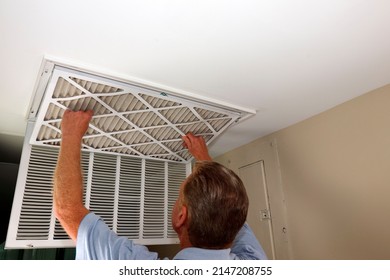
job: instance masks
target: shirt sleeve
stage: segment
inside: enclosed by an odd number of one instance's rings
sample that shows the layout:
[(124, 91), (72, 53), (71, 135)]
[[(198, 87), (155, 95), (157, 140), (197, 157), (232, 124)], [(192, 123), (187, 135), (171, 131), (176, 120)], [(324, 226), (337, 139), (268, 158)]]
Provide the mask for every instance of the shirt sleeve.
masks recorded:
[(76, 247), (76, 259), (79, 260), (153, 260), (157, 259), (157, 253), (151, 252), (145, 246), (134, 244), (134, 242), (125, 237), (121, 237), (111, 230), (108, 227), (101, 218), (93, 213), (91, 212), (85, 216), (80, 224), (78, 231)]
[(238, 233), (234, 241), (231, 249), (231, 253), (235, 254), (238, 259), (262, 260), (266, 260), (268, 259), (262, 247), (255, 236), (253, 232), (247, 223), (245, 223)]

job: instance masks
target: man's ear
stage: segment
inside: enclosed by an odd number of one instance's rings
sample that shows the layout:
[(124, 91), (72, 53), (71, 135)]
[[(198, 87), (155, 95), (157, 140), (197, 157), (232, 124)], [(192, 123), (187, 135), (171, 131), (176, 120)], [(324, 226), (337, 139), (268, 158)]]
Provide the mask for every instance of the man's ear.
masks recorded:
[(188, 216), (188, 211), (186, 205), (182, 205), (178, 214), (178, 216), (175, 222), (175, 226), (176, 228), (180, 228), (186, 223)]

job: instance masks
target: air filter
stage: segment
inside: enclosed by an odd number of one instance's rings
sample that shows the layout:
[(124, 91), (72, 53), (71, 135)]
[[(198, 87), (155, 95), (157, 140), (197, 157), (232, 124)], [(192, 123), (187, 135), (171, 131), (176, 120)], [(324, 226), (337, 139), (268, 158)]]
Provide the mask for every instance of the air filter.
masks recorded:
[[(116, 154), (178, 162), (187, 162), (191, 160), (191, 155), (183, 148), (181, 137), (189, 132), (203, 136), (208, 145), (231, 125), (254, 114), (252, 110), (242, 108), (191, 94), (172, 91), (118, 78), (108, 77), (93, 71), (80, 70), (75, 67), (47, 60), (46, 59), (38, 86), (36, 97), (32, 105), (31, 114), (36, 117), (35, 127), (32, 134), (30, 144), (48, 146), (59, 146), (61, 141), (61, 132), (60, 123), (65, 109), (78, 110), (94, 110), (94, 115), (87, 132), (83, 139), (82, 149), (87, 151)], [(44, 93), (39, 93), (43, 89)]]

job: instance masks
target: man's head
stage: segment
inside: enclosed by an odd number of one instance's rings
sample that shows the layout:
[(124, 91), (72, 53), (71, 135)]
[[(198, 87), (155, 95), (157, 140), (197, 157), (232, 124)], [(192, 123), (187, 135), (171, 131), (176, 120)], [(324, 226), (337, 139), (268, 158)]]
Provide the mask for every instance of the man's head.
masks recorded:
[(175, 205), (172, 215), (173, 226), (180, 236), (183, 232), (191, 246), (202, 248), (217, 249), (226, 248), (230, 246), (238, 232), (246, 220), (248, 208), (248, 198), (243, 184), (239, 177), (232, 171), (220, 164), (210, 161), (201, 161), (196, 164), (193, 172), (182, 185), (179, 198)]

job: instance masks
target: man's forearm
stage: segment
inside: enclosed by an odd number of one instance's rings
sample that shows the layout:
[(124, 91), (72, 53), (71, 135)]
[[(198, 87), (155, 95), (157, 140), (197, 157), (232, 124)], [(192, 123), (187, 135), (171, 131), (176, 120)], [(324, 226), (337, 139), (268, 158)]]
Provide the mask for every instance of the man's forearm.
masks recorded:
[(60, 221), (62, 225), (72, 239), (76, 240), (78, 227), (82, 219), (89, 211), (83, 206), (83, 182), (81, 170), (81, 165), (80, 161), (81, 153), (80, 149), (81, 145), (81, 139), (67, 138), (63, 138), (62, 140), (60, 152), (54, 178), (54, 187), (53, 194), (55, 215)]

